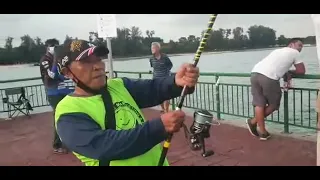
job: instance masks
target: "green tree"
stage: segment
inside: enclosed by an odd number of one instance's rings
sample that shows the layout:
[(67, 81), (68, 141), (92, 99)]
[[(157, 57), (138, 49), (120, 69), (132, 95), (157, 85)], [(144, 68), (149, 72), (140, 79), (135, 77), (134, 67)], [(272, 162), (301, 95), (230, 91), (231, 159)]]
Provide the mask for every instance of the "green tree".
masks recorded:
[(280, 46), (286, 46), (289, 40), (290, 39), (287, 39), (284, 35), (280, 35), (277, 40), (277, 44)]
[[(194, 53), (197, 49), (204, 31), (202, 32), (201, 36), (191, 35), (185, 37), (181, 37), (176, 41), (170, 39), (167, 43), (160, 37), (156, 36), (156, 32), (153, 30), (142, 31), (138, 26), (133, 26), (130, 28), (117, 28), (117, 37), (111, 39), (112, 47), (112, 52), (114, 57), (125, 57), (150, 55), (150, 46), (152, 42), (159, 42), (164, 53), (172, 54), (179, 53)], [(289, 39), (282, 35), (276, 38), (276, 31), (271, 28), (260, 25), (253, 25), (246, 31), (241, 27), (237, 27), (233, 29), (218, 29), (210, 32), (210, 36), (207, 40), (207, 46), (205, 47), (205, 51), (237, 50), (255, 48), (265, 48), (279, 46), (286, 46)], [(8, 64), (27, 63), (38, 62), (41, 57), (45, 52), (47, 43), (43, 43), (40, 37), (31, 38), (28, 34), (21, 37), (21, 44), (17, 47), (13, 47), (13, 38), (9, 37), (6, 39), (4, 47), (0, 49), (0, 64)], [(97, 32), (88, 32), (88, 41), (96, 45), (106, 44), (106, 41), (98, 36)], [(305, 44), (315, 44), (315, 36), (309, 36), (305, 38), (302, 38)], [(67, 35), (62, 43), (67, 43), (76, 38)]]
[(13, 47), (12, 43), (14, 38), (12, 37), (8, 37), (6, 40), (5, 45), (6, 46), (4, 46), (7, 51), (10, 52), (11, 52)]
[(268, 27), (265, 27), (261, 25), (258, 26), (256, 25), (249, 27), (248, 31), (250, 43), (252, 48), (257, 48), (268, 47), (276, 45), (276, 31)]

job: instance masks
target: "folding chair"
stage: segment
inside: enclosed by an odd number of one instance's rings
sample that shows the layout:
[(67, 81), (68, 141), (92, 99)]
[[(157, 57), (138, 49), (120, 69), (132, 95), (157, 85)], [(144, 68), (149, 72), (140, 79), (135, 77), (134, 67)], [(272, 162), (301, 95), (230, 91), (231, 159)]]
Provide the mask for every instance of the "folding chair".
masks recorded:
[[(33, 111), (33, 109), (28, 98), (26, 98), (25, 89), (22, 87), (17, 87), (19, 88), (15, 88), (5, 89), (5, 98), (3, 98), (3, 103), (6, 104), (7, 104), (8, 112), (8, 119), (10, 119), (16, 114), (17, 117), (20, 113), (22, 113), (30, 118), (30, 111)], [(20, 95), (17, 101), (14, 101), (13, 96), (16, 95)], [(33, 97), (33, 94), (29, 96), (29, 99), (32, 95)], [(11, 97), (11, 98), (9, 97), (10, 95)]]

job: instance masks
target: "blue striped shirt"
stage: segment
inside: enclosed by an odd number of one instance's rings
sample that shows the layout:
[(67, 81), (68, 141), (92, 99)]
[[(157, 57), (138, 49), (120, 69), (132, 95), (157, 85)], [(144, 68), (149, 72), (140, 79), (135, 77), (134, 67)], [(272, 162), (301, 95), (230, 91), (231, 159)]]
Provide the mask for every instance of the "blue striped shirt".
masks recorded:
[(153, 68), (153, 78), (159, 78), (166, 77), (170, 75), (170, 70), (172, 69), (173, 65), (171, 61), (167, 55), (163, 54), (162, 53), (160, 59), (156, 59), (154, 56), (149, 59), (151, 68)]

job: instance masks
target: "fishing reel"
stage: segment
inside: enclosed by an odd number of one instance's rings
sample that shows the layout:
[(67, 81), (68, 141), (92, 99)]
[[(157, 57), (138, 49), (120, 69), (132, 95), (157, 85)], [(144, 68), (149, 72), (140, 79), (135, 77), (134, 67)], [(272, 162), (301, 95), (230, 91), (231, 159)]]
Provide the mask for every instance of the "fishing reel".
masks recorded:
[(205, 110), (202, 110), (194, 112), (194, 117), (193, 115), (194, 120), (191, 126), (190, 125), (190, 130), (189, 132), (186, 126), (184, 126), (185, 136), (188, 140), (190, 144), (192, 150), (195, 151), (202, 149), (202, 155), (203, 157), (207, 157), (213, 155), (215, 151), (210, 150), (206, 151), (205, 144), (205, 139), (210, 137), (210, 129), (212, 125), (220, 125), (219, 123), (217, 124), (213, 124), (213, 115), (209, 112)]

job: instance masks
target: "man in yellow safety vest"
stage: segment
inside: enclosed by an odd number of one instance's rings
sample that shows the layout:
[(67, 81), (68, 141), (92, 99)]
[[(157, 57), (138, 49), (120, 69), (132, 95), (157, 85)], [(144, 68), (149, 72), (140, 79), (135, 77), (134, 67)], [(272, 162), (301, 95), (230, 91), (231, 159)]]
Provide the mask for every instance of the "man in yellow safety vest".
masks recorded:
[[(186, 64), (182, 65), (175, 75), (157, 79), (139, 79), (135, 80), (127, 78), (118, 78), (106, 80), (105, 71), (105, 65), (101, 58), (107, 55), (109, 51), (106, 47), (102, 46), (95, 47), (90, 45), (87, 41), (81, 40), (73, 40), (72, 42), (65, 44), (62, 50), (58, 53), (60, 70), (62, 74), (73, 80), (76, 84), (74, 93), (66, 96), (57, 106), (55, 114), (55, 118), (57, 131), (63, 143), (87, 166), (157, 166), (161, 152), (161, 148), (160, 143), (166, 139), (168, 133), (176, 133), (181, 127), (186, 115), (181, 110), (168, 112), (163, 114), (158, 118), (146, 121), (146, 120), (140, 109), (158, 105), (165, 101), (179, 96), (184, 85), (188, 86), (188, 94), (193, 93), (196, 84), (199, 76), (199, 70), (191, 64)], [(166, 160), (165, 165), (169, 165)]]

